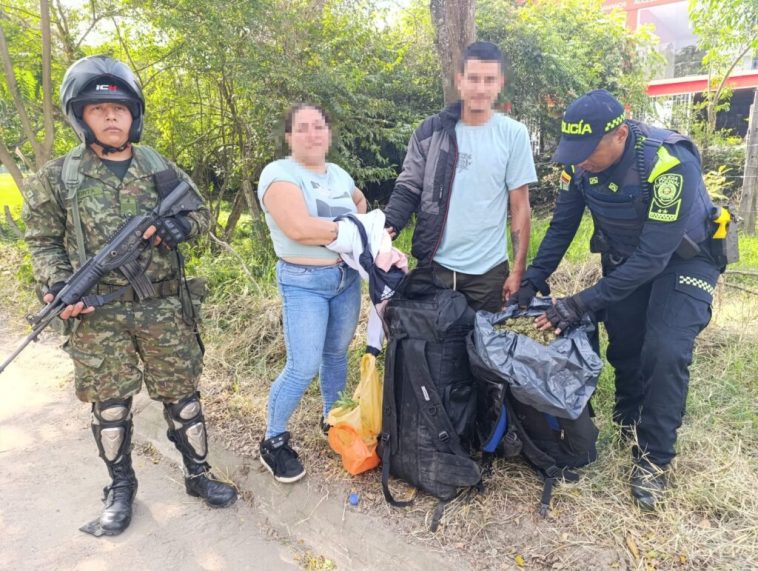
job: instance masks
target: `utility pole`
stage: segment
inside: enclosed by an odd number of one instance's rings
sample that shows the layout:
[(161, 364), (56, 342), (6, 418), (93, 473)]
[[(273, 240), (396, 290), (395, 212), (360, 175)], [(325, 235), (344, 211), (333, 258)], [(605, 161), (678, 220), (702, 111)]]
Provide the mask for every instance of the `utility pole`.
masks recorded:
[(758, 206), (758, 87), (754, 92), (754, 100), (751, 108), (748, 132), (746, 139), (746, 158), (739, 214), (742, 219), (742, 231), (749, 235), (754, 235), (756, 230), (756, 210)]

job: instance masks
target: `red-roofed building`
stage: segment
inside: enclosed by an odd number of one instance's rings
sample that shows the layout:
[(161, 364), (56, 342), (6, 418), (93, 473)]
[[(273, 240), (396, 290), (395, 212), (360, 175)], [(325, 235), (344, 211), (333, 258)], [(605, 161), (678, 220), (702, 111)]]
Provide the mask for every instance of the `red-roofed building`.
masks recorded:
[[(691, 113), (692, 103), (702, 98), (702, 92), (707, 89), (708, 77), (703, 72), (701, 63), (703, 54), (697, 47), (697, 41), (689, 21), (688, 0), (606, 0), (603, 7), (607, 9), (620, 9), (625, 11), (628, 30), (635, 30), (642, 25), (648, 24), (653, 26), (656, 34), (660, 39), (659, 50), (666, 60), (665, 66), (654, 80), (649, 83), (647, 90), (648, 95), (657, 98), (656, 106), (662, 120), (675, 123), (682, 120), (685, 124), (671, 126), (686, 130), (687, 113)], [(717, 124), (719, 128), (731, 128), (737, 135), (744, 136), (747, 129), (747, 118), (755, 89), (758, 88), (758, 54), (749, 54), (737, 65), (728, 82), (733, 91), (729, 113), (719, 113)], [(675, 113), (677, 107), (683, 111)]]

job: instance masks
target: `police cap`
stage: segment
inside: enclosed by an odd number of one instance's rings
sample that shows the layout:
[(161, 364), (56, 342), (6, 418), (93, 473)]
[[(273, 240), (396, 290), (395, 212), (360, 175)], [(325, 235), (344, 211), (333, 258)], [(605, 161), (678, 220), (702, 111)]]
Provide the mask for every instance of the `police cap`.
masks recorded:
[(552, 161), (564, 164), (575, 165), (581, 163), (590, 156), (604, 135), (611, 131), (623, 123), (625, 118), (624, 106), (606, 90), (601, 89), (588, 92), (571, 103), (565, 111), (561, 126), (561, 138), (558, 146), (552, 157)]

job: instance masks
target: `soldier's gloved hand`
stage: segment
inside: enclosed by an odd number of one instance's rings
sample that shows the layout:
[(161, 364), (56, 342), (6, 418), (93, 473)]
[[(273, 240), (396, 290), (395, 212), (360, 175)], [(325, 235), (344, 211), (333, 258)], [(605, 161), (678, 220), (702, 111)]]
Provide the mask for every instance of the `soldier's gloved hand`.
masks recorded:
[(168, 248), (175, 248), (177, 244), (187, 240), (192, 228), (191, 223), (185, 216), (177, 215), (158, 219), (155, 225), (156, 229), (156, 234)]
[(523, 281), (514, 299), (520, 309), (527, 309), (537, 292), (536, 288), (528, 281)]
[(555, 302), (538, 321), (538, 326), (540, 326), (539, 320), (543, 317), (541, 329), (545, 329), (551, 326), (555, 328), (557, 333), (579, 324), (586, 310), (577, 296), (557, 299)]
[(51, 303), (54, 299), (62, 290), (65, 286), (65, 282), (61, 281), (53, 284), (48, 288), (47, 293), (43, 297), (43, 301), (46, 303)]
[[(60, 319), (65, 320), (71, 317), (77, 317), (94, 312), (95, 308), (90, 306), (85, 306), (84, 302), (79, 301), (65, 307), (62, 312), (58, 316)], [(48, 304), (52, 302), (65, 285), (65, 282), (56, 282), (48, 288), (48, 292), (43, 296), (43, 301)]]

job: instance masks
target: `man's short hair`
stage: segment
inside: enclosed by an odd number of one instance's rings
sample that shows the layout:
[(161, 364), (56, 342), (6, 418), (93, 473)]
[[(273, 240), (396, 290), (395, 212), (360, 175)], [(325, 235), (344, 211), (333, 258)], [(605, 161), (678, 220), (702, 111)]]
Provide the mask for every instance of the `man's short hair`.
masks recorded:
[(463, 73), (467, 61), (474, 59), (485, 61), (495, 61), (499, 63), (501, 71), (503, 70), (503, 54), (499, 47), (494, 43), (483, 41), (476, 41), (466, 47), (462, 56), (460, 66), (460, 72)]

